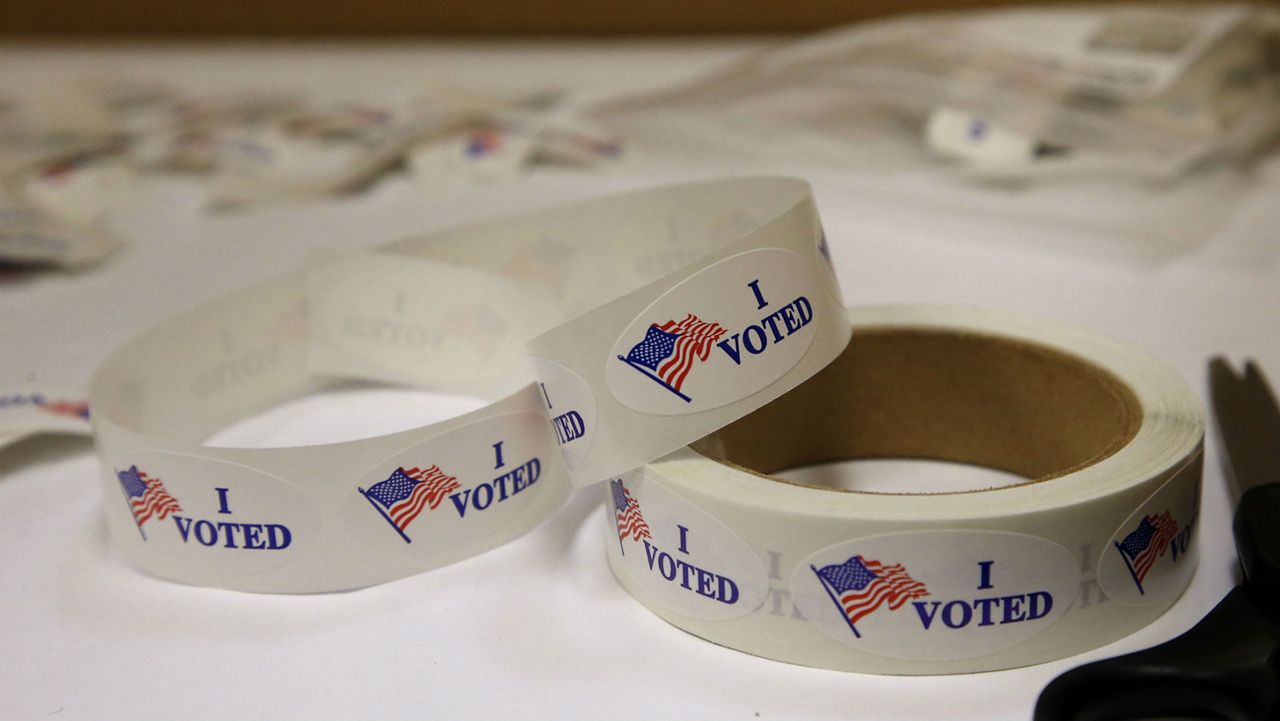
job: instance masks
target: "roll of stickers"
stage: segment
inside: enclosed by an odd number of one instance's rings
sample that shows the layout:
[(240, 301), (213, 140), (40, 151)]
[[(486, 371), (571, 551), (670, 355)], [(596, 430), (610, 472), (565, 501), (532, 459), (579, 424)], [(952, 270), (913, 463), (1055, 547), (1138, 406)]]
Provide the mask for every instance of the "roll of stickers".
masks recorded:
[[(836, 361), (792, 392), (694, 444), (610, 482), (606, 502), (609, 563), (623, 586), (652, 611), (679, 628), (724, 646), (792, 663), (850, 671), (898, 674), (960, 673), (1016, 667), (1065, 657), (1111, 642), (1146, 625), (1166, 610), (1188, 586), (1197, 563), (1196, 536), (1204, 422), (1199, 404), (1178, 373), (1133, 348), (1079, 331), (1017, 316), (961, 308), (886, 307), (850, 310), (853, 340)], [(855, 492), (782, 481), (769, 475), (783, 469), (837, 461), (883, 457), (924, 458), (989, 466), (1023, 476), (1025, 483), (971, 492), (899, 494)]]
[[(354, 588), (417, 573), (465, 558), (519, 537), (557, 509), (572, 486), (603, 480), (682, 447), (778, 397), (823, 368), (846, 347), (850, 331), (807, 183), (783, 179), (742, 179), (673, 187), (628, 194), (400, 242), (372, 254), (327, 259), (300, 275), (261, 285), (189, 312), (124, 344), (96, 373), (90, 391), (110, 537), (123, 556), (151, 574), (183, 582), (252, 591), (309, 592)], [(384, 436), (328, 445), (262, 449), (209, 447), (203, 441), (235, 421), (335, 380), (349, 378), (408, 383), (492, 399), (486, 408), (441, 423)]]

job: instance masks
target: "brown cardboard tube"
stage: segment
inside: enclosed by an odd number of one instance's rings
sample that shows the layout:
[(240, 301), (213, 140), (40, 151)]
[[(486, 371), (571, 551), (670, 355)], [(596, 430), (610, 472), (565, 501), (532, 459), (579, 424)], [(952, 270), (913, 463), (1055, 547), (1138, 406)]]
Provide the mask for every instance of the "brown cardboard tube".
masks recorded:
[(1142, 423), (1142, 408), (1132, 391), (1106, 369), (1056, 349), (1017, 339), (947, 329), (876, 327), (856, 329), (848, 348), (836, 361), (792, 392), (692, 445), (696, 451), (757, 474), (771, 474), (787, 468), (847, 460), (896, 457), (955, 461), (999, 469), (1037, 481), (1066, 474), (1112, 455), (1134, 437)]

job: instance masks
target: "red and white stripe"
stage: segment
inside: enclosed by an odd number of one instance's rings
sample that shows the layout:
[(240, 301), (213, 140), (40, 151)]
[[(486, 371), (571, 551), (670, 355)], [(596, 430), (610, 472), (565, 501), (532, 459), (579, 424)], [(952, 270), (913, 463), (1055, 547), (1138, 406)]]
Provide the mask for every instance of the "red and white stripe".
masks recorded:
[(840, 599), (850, 623), (855, 624), (862, 618), (887, 603), (891, 610), (897, 610), (910, 600), (930, 595), (924, 584), (911, 578), (901, 564), (884, 566), (877, 561), (868, 561), (864, 559), (862, 563), (869, 570), (879, 576), (860, 591), (846, 592)]
[(38, 406), (40, 409), (50, 413), (67, 416), (84, 417), (88, 417), (88, 403), (84, 401), (55, 401), (45, 403)]
[(1158, 557), (1163, 556), (1170, 543), (1179, 530), (1177, 523), (1166, 510), (1159, 516), (1150, 516), (1146, 519), (1156, 530), (1149, 544), (1134, 560), (1134, 571), (1140, 581), (1144, 578)]
[(674, 343), (674, 353), (658, 369), (658, 375), (675, 390), (679, 391), (692, 366), (695, 357), (700, 361), (706, 361), (715, 342), (727, 331), (715, 322), (703, 322), (695, 315), (687, 314), (686, 318), (678, 322), (670, 321), (662, 325), (654, 324), (659, 330), (680, 335)]
[(651, 538), (650, 528), (640, 512), (638, 503), (631, 495), (628, 489), (624, 487), (623, 493), (627, 503), (625, 510), (618, 512), (617, 517), (620, 539), (632, 538), (636, 542), (646, 539)]
[(455, 477), (446, 474), (434, 464), (425, 470), (416, 467), (403, 471), (408, 476), (419, 481), (409, 496), (388, 509), (389, 515), (393, 523), (402, 531), (425, 509), (433, 510), (451, 493), (457, 490), (460, 486)]
[(140, 496), (131, 500), (131, 510), (139, 527), (152, 518), (162, 520), (172, 513), (182, 511), (181, 507), (176, 499), (169, 494), (159, 479), (152, 479), (144, 473), (139, 471), (137, 476), (147, 485), (147, 490)]

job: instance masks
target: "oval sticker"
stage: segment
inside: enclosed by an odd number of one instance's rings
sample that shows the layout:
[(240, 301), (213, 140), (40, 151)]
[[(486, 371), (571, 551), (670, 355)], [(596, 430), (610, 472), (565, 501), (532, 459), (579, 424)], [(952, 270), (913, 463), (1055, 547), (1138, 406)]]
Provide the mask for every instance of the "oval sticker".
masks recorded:
[(607, 488), (605, 506), (608, 533), (607, 548), (616, 568), (622, 571), (654, 601), (674, 612), (698, 619), (721, 620), (750, 614), (763, 603), (768, 594), (768, 577), (761, 560), (739, 536), (707, 513), (658, 484), (634, 472), (610, 481)]
[(796, 568), (791, 579), (792, 598), (806, 618), (833, 638), (872, 654), (906, 660), (953, 660), (981, 656), (1017, 645), (1046, 630), (1069, 609), (1078, 592), (1080, 572), (1076, 557), (1058, 543), (1030, 535), (997, 531), (958, 530), (897, 533), (840, 543), (813, 554)]
[(1192, 473), (1199, 479), (1201, 456), (1164, 484), (1133, 513), (1116, 531), (1099, 559), (1098, 583), (1110, 598), (1123, 605), (1142, 606), (1167, 602), (1184, 590), (1196, 568), (1198, 558), (1194, 532), (1198, 515), (1200, 482), (1186, 482), (1181, 474)]
[(558, 459), (547, 457), (558, 452), (550, 446), (544, 418), (535, 413), (517, 412), (476, 421), (418, 443), (375, 465), (355, 484), (344, 503), (343, 517), (351, 531), (387, 554), (424, 555), (441, 559), (466, 554), (467, 549), (480, 544), (468, 539), (500, 536), (506, 529), (527, 527), (526, 519), (549, 514), (548, 504), (558, 504), (563, 496), (543, 481), (544, 472), (554, 473)]
[(123, 454), (112, 461), (112, 470), (121, 492), (118, 496), (106, 495), (106, 504), (122, 509), (126, 525), (134, 525), (139, 543), (163, 549), (167, 554), (148, 557), (148, 567), (160, 574), (170, 565), (186, 579), (197, 569), (209, 579), (260, 572), (306, 554), (320, 524), (314, 505), (307, 496), (282, 479), (254, 469), (221, 460), (164, 451), (141, 451)]
[(606, 378), (611, 392), (620, 403), (634, 410), (655, 415), (681, 415), (714, 409), (752, 395), (776, 381), (801, 360), (814, 340), (814, 304), (808, 297), (812, 263), (793, 251), (773, 248), (748, 251), (717, 262), (676, 285), (646, 308), (619, 337), (606, 363)]

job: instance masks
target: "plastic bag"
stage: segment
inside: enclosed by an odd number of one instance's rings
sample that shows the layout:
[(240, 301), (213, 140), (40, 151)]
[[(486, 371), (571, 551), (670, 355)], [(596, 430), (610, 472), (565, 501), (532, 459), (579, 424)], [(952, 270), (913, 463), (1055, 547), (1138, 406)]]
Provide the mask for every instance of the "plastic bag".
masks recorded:
[(1122, 254), (1158, 259), (1200, 241), (1228, 216), (1234, 201), (1248, 189), (1247, 168), (1280, 132), (1280, 14), (1269, 9), (1216, 4), (1163, 6), (1119, 5), (1017, 9), (901, 18), (839, 30), (751, 56), (693, 82), (638, 96), (616, 98), (591, 108), (588, 115), (625, 135), (638, 156), (659, 164), (672, 157), (750, 159), (752, 169), (846, 172), (851, 180), (885, 196), (902, 196), (917, 207), (1007, 216), (1022, 221), (1126, 237)]

